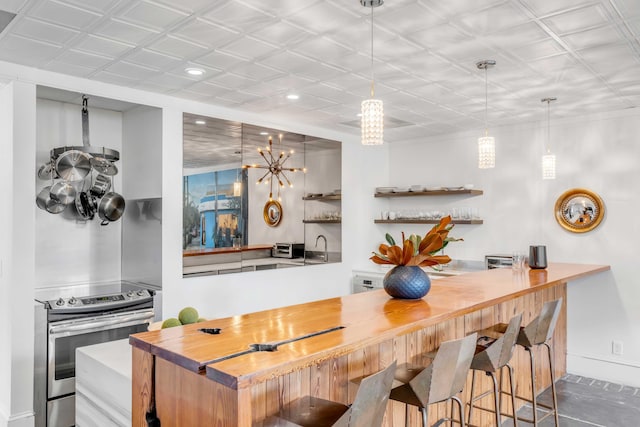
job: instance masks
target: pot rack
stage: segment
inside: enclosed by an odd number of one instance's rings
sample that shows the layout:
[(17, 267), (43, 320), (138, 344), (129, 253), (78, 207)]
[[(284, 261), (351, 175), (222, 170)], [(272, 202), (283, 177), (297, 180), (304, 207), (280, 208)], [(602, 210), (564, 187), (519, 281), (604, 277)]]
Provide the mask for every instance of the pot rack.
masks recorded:
[(94, 157), (100, 157), (113, 162), (120, 160), (120, 156), (119, 151), (107, 148), (91, 146), (89, 138), (89, 123), (88, 100), (87, 95), (82, 95), (82, 132), (83, 146), (66, 146), (53, 148), (50, 153), (51, 161), (55, 162), (60, 155), (68, 151), (73, 150), (81, 151)]
[[(50, 180), (52, 186), (57, 179), (60, 182), (67, 183), (73, 186), (81, 186), (83, 190), (78, 190), (76, 198), (79, 198), (85, 187), (87, 178), (91, 181), (88, 187), (91, 188), (94, 180), (94, 171), (100, 175), (103, 171), (96, 167), (94, 163), (94, 159), (104, 166), (105, 163), (110, 164), (117, 162), (120, 158), (120, 153), (116, 150), (105, 147), (91, 146), (89, 138), (89, 123), (88, 100), (87, 95), (82, 95), (82, 135), (83, 145), (79, 146), (62, 146), (51, 149), (49, 162), (39, 171), (38, 175), (40, 179)], [(86, 176), (79, 180), (65, 180), (58, 172), (57, 168), (58, 166), (57, 161), (62, 155), (71, 151), (85, 153), (91, 161)], [(61, 206), (55, 206), (61, 204), (55, 197), (55, 195), (49, 195), (53, 200), (51, 204), (52, 209), (47, 201), (46, 204), (38, 198), (36, 202), (39, 207), (53, 214), (58, 214), (65, 210), (67, 205)], [(114, 165), (110, 165), (114, 172), (110, 173), (103, 172), (108, 176), (112, 186), (113, 177), (118, 172)], [(93, 199), (93, 203), (97, 205), (98, 200), (105, 195), (103, 194)], [(78, 214), (83, 219), (93, 219), (93, 214), (88, 218)], [(43, 170), (47, 177), (42, 176)], [(77, 200), (76, 203), (68, 203), (77, 206)], [(85, 195), (89, 193), (88, 189)]]
[(53, 148), (50, 153), (51, 161), (55, 162), (60, 155), (68, 151), (74, 150), (81, 151), (94, 157), (104, 158), (106, 160), (113, 162), (120, 160), (120, 153), (116, 150), (103, 147), (87, 146), (65, 146), (61, 147)]

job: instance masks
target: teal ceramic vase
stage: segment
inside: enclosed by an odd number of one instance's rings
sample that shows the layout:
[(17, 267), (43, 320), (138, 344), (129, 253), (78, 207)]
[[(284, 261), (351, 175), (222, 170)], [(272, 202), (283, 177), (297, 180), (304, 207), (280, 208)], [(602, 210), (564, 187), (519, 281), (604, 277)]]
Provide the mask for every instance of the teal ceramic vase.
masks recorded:
[(383, 285), (386, 292), (392, 297), (402, 299), (419, 299), (423, 297), (429, 292), (431, 285), (431, 281), (428, 275), (419, 266), (396, 266), (386, 274), (383, 280)]

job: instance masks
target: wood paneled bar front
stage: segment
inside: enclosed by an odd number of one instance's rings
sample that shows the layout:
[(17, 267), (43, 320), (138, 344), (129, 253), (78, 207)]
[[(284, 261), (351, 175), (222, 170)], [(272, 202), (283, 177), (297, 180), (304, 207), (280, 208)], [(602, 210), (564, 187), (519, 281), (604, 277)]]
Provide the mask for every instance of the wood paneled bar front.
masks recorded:
[[(383, 290), (351, 295), (156, 331), (146, 332), (130, 336), (133, 354), (132, 424), (136, 427), (147, 427), (147, 413), (153, 405), (163, 427), (180, 426), (251, 426), (276, 413), (282, 405), (304, 395), (311, 395), (349, 404), (358, 388), (350, 380), (374, 373), (396, 360), (400, 363), (427, 364), (423, 354), (436, 349), (441, 342), (461, 337), (499, 322), (507, 322), (513, 315), (523, 312), (523, 325), (533, 319), (546, 301), (564, 298), (563, 308), (553, 337), (556, 376), (564, 374), (566, 366), (566, 285), (568, 281), (609, 270), (609, 266), (553, 263), (545, 270), (526, 270), (496, 269), (464, 274), (434, 281), (428, 295), (419, 300), (392, 299)], [(523, 349), (517, 349), (512, 360), (516, 373), (517, 394), (530, 395), (528, 358)], [(384, 426), (403, 426), (405, 421), (404, 405), (390, 400), (385, 416)], [(538, 354), (537, 388), (542, 389), (550, 384), (544, 357)], [(449, 413), (450, 408), (443, 403), (430, 408), (430, 423)], [(475, 410), (473, 425), (491, 425), (492, 415)], [(411, 425), (419, 425), (419, 412), (410, 411)], [(220, 334), (205, 333), (202, 328), (220, 328)], [(481, 379), (482, 388), (489, 389), (489, 377)], [(491, 407), (490, 395), (481, 404)], [(469, 387), (468, 383), (462, 394), (466, 400)]]

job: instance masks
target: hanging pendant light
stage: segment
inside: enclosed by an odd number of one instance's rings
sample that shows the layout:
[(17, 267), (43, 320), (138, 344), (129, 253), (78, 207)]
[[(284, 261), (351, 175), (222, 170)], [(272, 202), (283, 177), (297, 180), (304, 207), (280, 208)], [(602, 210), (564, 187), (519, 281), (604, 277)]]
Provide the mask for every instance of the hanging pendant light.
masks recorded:
[(374, 64), (373, 60), (374, 56), (373, 49), (373, 9), (383, 4), (384, 0), (359, 0), (362, 6), (371, 8), (371, 84), (370, 99), (362, 101), (361, 108), (361, 141), (363, 145), (379, 145), (383, 144), (383, 133), (384, 129), (383, 120), (384, 117), (382, 100), (375, 99), (374, 80)]
[(558, 99), (554, 97), (540, 99), (542, 103), (543, 102), (547, 102), (547, 130), (545, 152), (542, 157), (542, 176), (543, 180), (548, 180), (556, 178), (556, 156), (551, 153), (550, 146), (550, 103)]
[(495, 168), (495, 141), (494, 137), (489, 136), (488, 129), (488, 87), (487, 68), (497, 65), (495, 60), (484, 60), (476, 63), (478, 69), (485, 70), (485, 136), (478, 138), (478, 166), (480, 169)]

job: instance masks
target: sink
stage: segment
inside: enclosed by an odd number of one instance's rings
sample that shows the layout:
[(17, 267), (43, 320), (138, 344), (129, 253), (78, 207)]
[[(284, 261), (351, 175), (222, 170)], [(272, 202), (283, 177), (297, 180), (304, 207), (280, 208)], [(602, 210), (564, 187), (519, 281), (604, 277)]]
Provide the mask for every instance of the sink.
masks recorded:
[(328, 257), (328, 261), (325, 261), (325, 253), (322, 251), (314, 251), (307, 250), (305, 253), (305, 259), (304, 261), (305, 265), (310, 265), (330, 263), (341, 262), (341, 252), (327, 252)]

